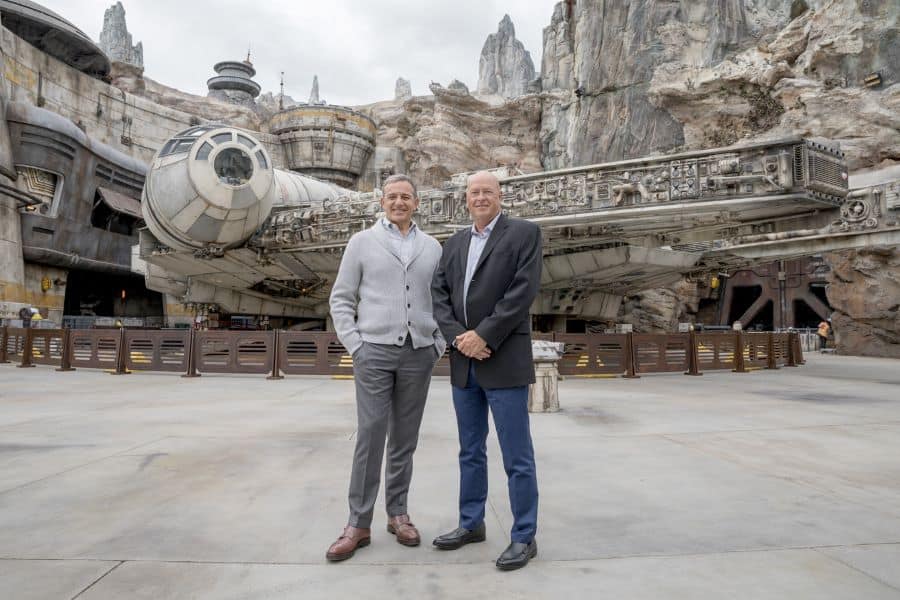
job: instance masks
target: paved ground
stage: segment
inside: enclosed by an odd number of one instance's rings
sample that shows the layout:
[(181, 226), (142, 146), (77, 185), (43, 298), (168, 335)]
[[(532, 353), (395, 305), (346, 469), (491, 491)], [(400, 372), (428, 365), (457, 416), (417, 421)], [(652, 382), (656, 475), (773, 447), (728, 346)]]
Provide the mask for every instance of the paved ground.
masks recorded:
[[(13, 599), (322, 598), (728, 598), (900, 598), (900, 361), (812, 355), (804, 368), (745, 374), (710, 373), (698, 378), (675, 375), (646, 376), (638, 380), (569, 380), (561, 383), (562, 413), (532, 416), (541, 490), (539, 557), (522, 571), (501, 574), (492, 563), (505, 546), (511, 522), (497, 443), (491, 435), (491, 483), (487, 542), (445, 554), (427, 544), (415, 549), (400, 547), (383, 529), (380, 506), (372, 545), (344, 564), (327, 564), (322, 555), (345, 521), (348, 468), (355, 436), (352, 382), (312, 377), (270, 381), (253, 377), (207, 376), (192, 381), (163, 374), (116, 377), (88, 369), (67, 373), (0, 365), (0, 597)], [(455, 526), (456, 440), (447, 378), (433, 380), (409, 505), (425, 539)]]

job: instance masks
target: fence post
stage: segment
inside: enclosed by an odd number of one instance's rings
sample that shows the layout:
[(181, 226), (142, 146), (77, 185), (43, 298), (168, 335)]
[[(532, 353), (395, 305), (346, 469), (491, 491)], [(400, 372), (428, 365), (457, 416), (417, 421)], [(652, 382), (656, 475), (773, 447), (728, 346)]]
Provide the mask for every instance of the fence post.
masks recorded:
[(699, 355), (698, 344), (696, 338), (696, 332), (692, 329), (689, 333), (688, 360), (688, 372), (687, 370), (684, 375), (699, 376), (703, 375), (699, 368)]
[(777, 362), (775, 354), (774, 332), (769, 332), (767, 340), (767, 364), (766, 369), (778, 369)]
[(792, 334), (788, 332), (788, 337), (786, 345), (787, 359), (786, 367), (795, 367), (799, 366), (797, 363), (796, 347), (795, 346)]
[(201, 375), (197, 372), (196, 363), (196, 336), (195, 329), (191, 328), (189, 334), (188, 345), (187, 349), (188, 353), (188, 369), (186, 373), (180, 377), (187, 378), (200, 377)]
[(0, 364), (9, 363), (7, 351), (8, 341), (9, 337), (8, 332), (8, 326), (4, 326), (2, 329), (2, 334), (0, 334), (0, 343), (3, 343), (0, 346)]
[(744, 360), (744, 347), (743, 332), (739, 330), (735, 332), (735, 347), (733, 359), (733, 367), (732, 372), (741, 373), (746, 373), (747, 371)]
[(55, 371), (65, 372), (77, 370), (71, 366), (71, 357), (70, 340), (71, 332), (70, 328), (63, 328), (62, 350), (61, 363), (59, 368)]
[(633, 340), (633, 333), (631, 332), (626, 333), (625, 354), (626, 371), (622, 378), (637, 378), (641, 377), (637, 373), (634, 347)]
[(793, 332), (792, 336), (794, 340), (796, 346), (797, 352), (797, 359), (796, 361), (798, 365), (802, 365), (806, 363), (803, 353), (802, 345), (800, 340), (800, 336), (799, 332)]
[(279, 358), (280, 354), (280, 342), (281, 338), (279, 330), (275, 329), (274, 332), (274, 336), (273, 349), (274, 347), (273, 366), (272, 373), (267, 378), (267, 380), (279, 380), (284, 378), (280, 373), (280, 362)]
[(119, 375), (130, 374), (126, 367), (126, 357), (129, 350), (126, 341), (126, 331), (124, 327), (120, 327), (120, 332), (118, 350), (116, 358), (116, 369), (110, 374), (115, 375)]
[(33, 357), (33, 331), (30, 327), (26, 329), (25, 339), (22, 354), (21, 364), (17, 366), (20, 368), (32, 368), (36, 366), (32, 363)]

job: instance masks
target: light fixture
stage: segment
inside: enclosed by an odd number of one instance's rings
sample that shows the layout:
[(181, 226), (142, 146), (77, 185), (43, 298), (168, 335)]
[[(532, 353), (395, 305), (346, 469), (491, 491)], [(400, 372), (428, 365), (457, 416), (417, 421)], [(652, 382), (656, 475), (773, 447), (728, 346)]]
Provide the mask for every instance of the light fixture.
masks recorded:
[(874, 72), (864, 76), (863, 83), (865, 87), (873, 88), (878, 87), (883, 83), (882, 78), (880, 72)]

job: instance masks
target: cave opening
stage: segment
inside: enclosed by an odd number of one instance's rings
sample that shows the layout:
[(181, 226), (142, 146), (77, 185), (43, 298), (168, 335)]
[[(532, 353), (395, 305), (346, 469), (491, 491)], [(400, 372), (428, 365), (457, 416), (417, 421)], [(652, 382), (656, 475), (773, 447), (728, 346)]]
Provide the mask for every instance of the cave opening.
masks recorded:
[(70, 270), (67, 275), (64, 309), (65, 316), (77, 317), (81, 316), (94, 317), (163, 317), (163, 294), (146, 289), (143, 277), (139, 276), (104, 273), (92, 271)]

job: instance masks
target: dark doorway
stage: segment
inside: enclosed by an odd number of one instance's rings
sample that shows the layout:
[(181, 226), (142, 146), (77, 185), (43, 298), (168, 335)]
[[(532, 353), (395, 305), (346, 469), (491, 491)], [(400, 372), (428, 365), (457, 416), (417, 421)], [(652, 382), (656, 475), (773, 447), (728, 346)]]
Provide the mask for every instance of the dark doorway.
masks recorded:
[(728, 322), (724, 324), (730, 325), (739, 320), (744, 314), (762, 294), (762, 287), (758, 285), (754, 286), (741, 286), (733, 287), (733, 292)]
[(827, 298), (826, 289), (827, 284), (821, 283), (814, 283), (810, 285), (810, 291), (817, 297), (827, 306), (831, 308), (830, 304)]
[(772, 300), (766, 302), (762, 309), (754, 316), (744, 329), (748, 330), (769, 331), (774, 330), (774, 306)]
[(821, 321), (825, 318), (817, 314), (805, 301), (799, 299), (794, 301), (794, 327), (799, 328), (816, 328)]
[(146, 317), (163, 315), (163, 294), (146, 289), (143, 277), (135, 275), (116, 275), (99, 272), (70, 270), (67, 275), (64, 314), (68, 316)]

